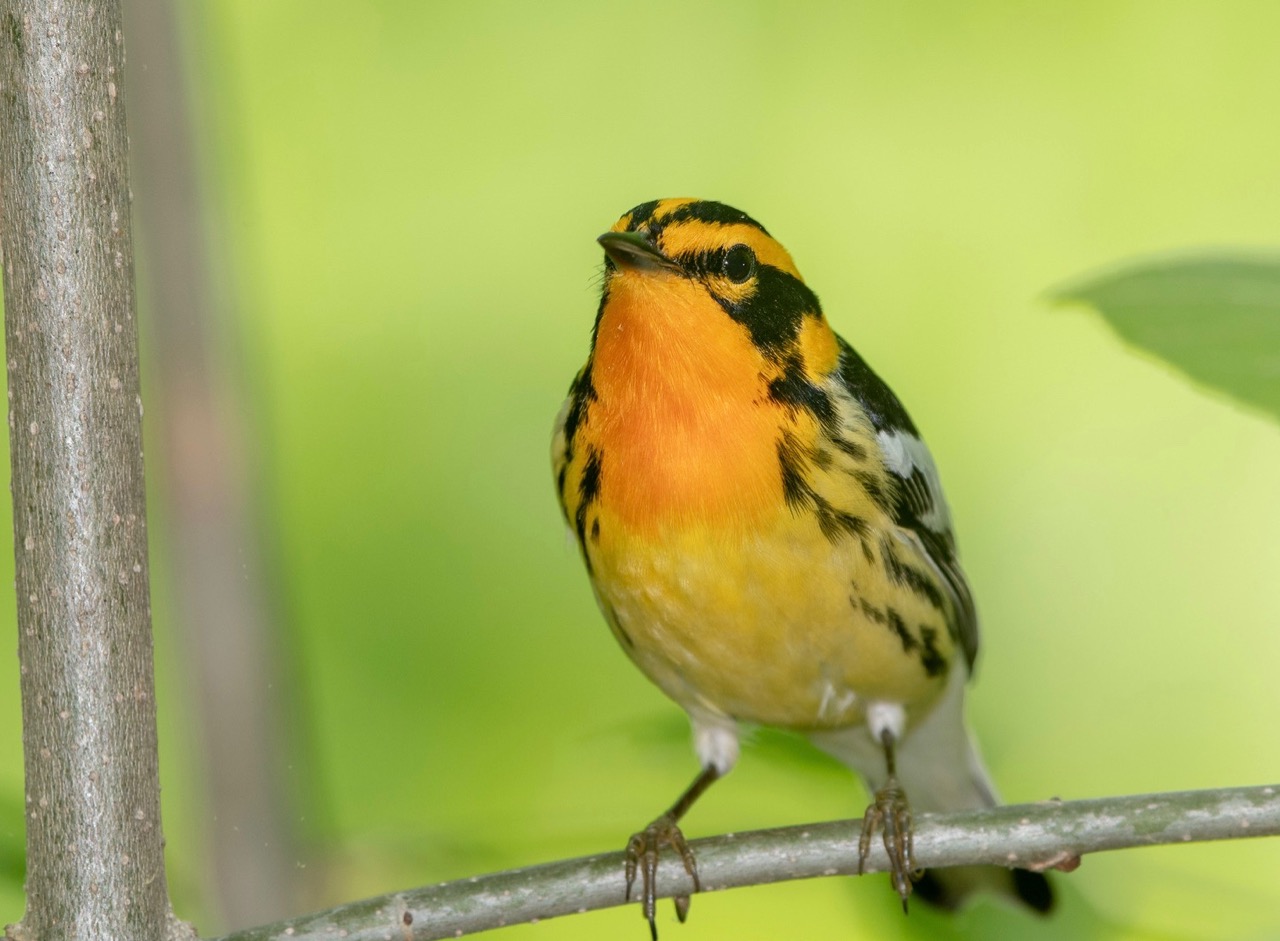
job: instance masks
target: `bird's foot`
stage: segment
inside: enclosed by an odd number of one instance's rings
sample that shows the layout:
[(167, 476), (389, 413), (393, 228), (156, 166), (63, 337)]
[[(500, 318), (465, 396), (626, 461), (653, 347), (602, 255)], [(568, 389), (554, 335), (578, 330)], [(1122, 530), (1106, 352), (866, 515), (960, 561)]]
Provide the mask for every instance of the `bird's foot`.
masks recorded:
[[(656, 874), (660, 851), (666, 846), (678, 853), (696, 891), (701, 891), (695, 857), (673, 816), (669, 812), (657, 818), (644, 829), (631, 837), (626, 848), (626, 898), (629, 902), (637, 871), (641, 876), (641, 890), (643, 913), (649, 924), (652, 941), (657, 941), (656, 915)], [(687, 917), (691, 898), (685, 894), (674, 898), (677, 917), (683, 923)]]
[(895, 776), (890, 776), (883, 786), (877, 791), (865, 814), (859, 842), (859, 876), (863, 873), (873, 839), (877, 830), (881, 831), (884, 846), (889, 859), (892, 884), (901, 899), (905, 913), (914, 880), (920, 875), (914, 860), (911, 811), (904, 791)]

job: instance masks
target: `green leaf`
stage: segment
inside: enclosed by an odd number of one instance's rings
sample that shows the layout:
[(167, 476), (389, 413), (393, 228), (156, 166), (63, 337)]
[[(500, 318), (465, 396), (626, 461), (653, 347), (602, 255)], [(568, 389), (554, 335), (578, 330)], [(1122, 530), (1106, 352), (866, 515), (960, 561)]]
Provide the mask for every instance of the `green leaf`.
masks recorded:
[(1170, 256), (1136, 262), (1083, 278), (1053, 292), (1054, 300), (1085, 303), (1096, 308), (1128, 344), (1153, 353), (1202, 385), (1225, 392), (1248, 405), (1260, 408), (1280, 420), (1280, 258), (1224, 253)]

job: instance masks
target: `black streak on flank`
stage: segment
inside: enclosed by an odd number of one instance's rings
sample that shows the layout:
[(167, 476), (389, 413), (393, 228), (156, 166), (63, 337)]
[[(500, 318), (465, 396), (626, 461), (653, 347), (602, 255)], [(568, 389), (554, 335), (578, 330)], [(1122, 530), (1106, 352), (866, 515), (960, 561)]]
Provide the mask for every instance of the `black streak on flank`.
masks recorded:
[(945, 604), (942, 593), (935, 581), (924, 572), (899, 560), (886, 540), (881, 541), (881, 552), (889, 577), (895, 584), (904, 585), (916, 594), (922, 597), (933, 607), (939, 611), (945, 612)]
[(861, 537), (865, 540), (868, 528), (866, 521), (862, 518), (846, 511), (837, 509), (822, 497), (815, 494), (814, 498), (820, 527), (827, 539), (834, 542), (839, 536), (847, 534)]
[(868, 523), (863, 518), (837, 508), (815, 491), (805, 475), (811, 458), (789, 433), (784, 432), (777, 445), (784, 497), (786, 504), (795, 512), (810, 511), (814, 513), (824, 536), (830, 541), (834, 542), (843, 535), (856, 535), (863, 539), (865, 552), (865, 538), (868, 531)]
[(598, 544), (600, 536), (600, 523), (598, 518), (593, 521), (591, 528), (591, 541)]
[(815, 494), (805, 478), (804, 471), (804, 456), (799, 445), (791, 435), (784, 433), (778, 442), (777, 449), (781, 472), (785, 503), (794, 510), (805, 508)]
[(921, 646), (920, 642), (909, 631), (904, 620), (898, 612), (892, 608), (882, 609), (872, 604), (865, 599), (859, 599), (851, 596), (850, 603), (872, 622), (886, 626), (897, 638), (901, 644), (904, 652), (909, 654)]
[(891, 495), (887, 492), (882, 479), (871, 472), (859, 470), (852, 473), (853, 477), (877, 505), (887, 512), (891, 512), (895, 506)]
[(855, 607), (858, 607), (867, 618), (878, 623), (883, 624), (887, 623), (887, 617), (885, 611), (872, 604), (864, 598), (857, 598), (851, 597), (851, 605), (856, 602)]
[(595, 448), (589, 448), (586, 463), (579, 484), (579, 502), (576, 509), (575, 520), (576, 530), (579, 542), (584, 547), (584, 558), (590, 571), (590, 561), (585, 552), (587, 515), (591, 505), (599, 495), (602, 474), (601, 455)]
[(580, 509), (587, 507), (598, 497), (600, 489), (602, 466), (601, 452), (594, 448), (589, 448), (586, 462), (579, 485)]
[(919, 641), (909, 632), (903, 619), (893, 608), (887, 608), (887, 619), (889, 627), (901, 642), (904, 653), (909, 653), (919, 645)]
[(563, 465), (561, 466), (557, 476), (557, 493), (561, 495), (562, 503), (566, 484), (569, 460), (570, 456), (568, 452), (569, 448), (566, 448)]
[(948, 664), (936, 648), (937, 632), (934, 628), (926, 626), (920, 626), (920, 632), (922, 648), (921, 661), (927, 676), (935, 677), (945, 672)]
[(592, 381), (591, 362), (588, 363), (574, 380), (569, 391), (570, 405), (565, 417), (563, 432), (566, 444), (566, 457), (571, 458), (574, 439), (577, 429), (585, 416), (590, 404), (598, 398)]
[(557, 478), (558, 492), (561, 496), (562, 505), (567, 507), (570, 501), (566, 488), (568, 468), (574, 457), (574, 440), (577, 429), (584, 419), (590, 403), (596, 400), (596, 393), (591, 378), (591, 363), (589, 362), (578, 375), (570, 386), (569, 395), (570, 404), (566, 414), (563, 428), (564, 444), (563, 460)]
[(861, 444), (843, 438), (838, 436), (833, 436), (832, 442), (836, 447), (855, 461), (864, 462), (867, 458), (867, 453), (865, 448)]

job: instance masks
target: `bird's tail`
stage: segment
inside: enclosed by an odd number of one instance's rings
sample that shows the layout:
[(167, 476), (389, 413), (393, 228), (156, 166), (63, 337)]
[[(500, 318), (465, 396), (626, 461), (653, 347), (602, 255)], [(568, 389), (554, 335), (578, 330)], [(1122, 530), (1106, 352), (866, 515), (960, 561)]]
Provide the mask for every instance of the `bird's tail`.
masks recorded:
[[(994, 806), (1000, 802), (963, 719), (964, 671), (952, 670), (952, 677), (940, 702), (904, 739), (896, 750), (897, 777), (913, 812), (949, 812)], [(1043, 873), (993, 866), (951, 867), (927, 871), (915, 884), (915, 894), (927, 902), (948, 910), (958, 909), (975, 893), (991, 892), (1046, 915), (1055, 901), (1050, 883)], [(865, 726), (810, 734), (815, 744), (854, 769), (873, 795), (884, 783), (887, 775), (883, 748), (871, 738)]]

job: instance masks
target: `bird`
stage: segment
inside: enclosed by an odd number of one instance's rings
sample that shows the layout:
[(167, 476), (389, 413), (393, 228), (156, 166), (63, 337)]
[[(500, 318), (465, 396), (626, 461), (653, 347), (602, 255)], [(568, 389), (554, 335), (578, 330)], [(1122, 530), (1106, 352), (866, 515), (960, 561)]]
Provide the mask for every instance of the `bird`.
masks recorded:
[[(640, 875), (642, 910), (654, 941), (658, 859), (669, 850), (701, 889), (695, 860), (678, 823), (696, 800), (737, 764), (743, 730), (763, 725), (798, 732), (854, 770), (874, 797), (864, 816), (859, 843), (859, 873), (878, 831), (891, 861), (891, 883), (906, 909), (911, 892), (944, 909), (956, 909), (977, 891), (990, 891), (1044, 914), (1053, 906), (1053, 890), (1043, 873), (989, 866), (917, 871), (911, 851), (911, 813), (978, 809), (999, 802), (964, 719), (963, 701), (979, 646), (977, 611), (958, 556), (952, 520), (934, 459), (902, 403), (851, 345), (834, 332), (786, 249), (748, 214), (717, 201), (679, 198), (648, 201), (628, 211), (597, 240), (605, 252), (602, 288), (586, 363), (574, 379), (555, 423), (551, 456), (558, 499), (608, 627), (634, 664), (689, 716), (700, 771), (671, 807), (628, 841), (625, 857), (626, 898)], [(675, 898), (678, 920), (685, 921), (691, 899)]]

